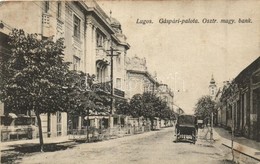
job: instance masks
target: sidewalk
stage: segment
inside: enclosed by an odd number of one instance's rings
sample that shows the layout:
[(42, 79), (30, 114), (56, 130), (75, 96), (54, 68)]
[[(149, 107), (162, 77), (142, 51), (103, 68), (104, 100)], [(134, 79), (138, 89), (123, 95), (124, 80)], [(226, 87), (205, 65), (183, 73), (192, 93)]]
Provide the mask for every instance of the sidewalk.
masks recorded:
[[(250, 157), (255, 159), (256, 160), (260, 161), (260, 142), (255, 142), (257, 141), (252, 140), (242, 137), (235, 137), (234, 139), (233, 146), (234, 150), (235, 150)], [(225, 146), (231, 148), (231, 135), (229, 132), (222, 128), (217, 128), (215, 127), (213, 132), (213, 136), (216, 141), (219, 142)]]
[[(0, 150), (2, 151), (14, 149), (14, 147), (22, 146), (24, 145), (35, 144), (39, 144), (39, 138), (35, 138), (37, 139), (27, 140), (22, 140), (6, 142), (0, 142)], [(44, 143), (44, 144), (59, 143), (73, 142), (73, 140), (69, 140), (69, 136), (59, 136), (61, 137), (45, 138), (43, 139)]]

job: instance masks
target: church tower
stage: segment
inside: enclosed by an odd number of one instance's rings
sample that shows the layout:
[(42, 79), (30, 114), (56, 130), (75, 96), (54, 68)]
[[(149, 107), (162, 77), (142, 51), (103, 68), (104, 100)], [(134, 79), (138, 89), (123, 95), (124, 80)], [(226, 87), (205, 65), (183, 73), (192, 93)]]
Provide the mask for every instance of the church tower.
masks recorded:
[(217, 87), (213, 76), (213, 74), (209, 85), (209, 95), (210, 95), (212, 99), (214, 99), (217, 91)]

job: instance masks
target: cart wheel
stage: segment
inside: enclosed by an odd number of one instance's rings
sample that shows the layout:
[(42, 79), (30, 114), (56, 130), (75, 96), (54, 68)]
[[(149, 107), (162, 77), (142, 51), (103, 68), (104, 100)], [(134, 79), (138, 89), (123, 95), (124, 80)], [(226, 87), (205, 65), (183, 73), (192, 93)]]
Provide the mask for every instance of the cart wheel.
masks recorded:
[(180, 133), (177, 129), (176, 137), (176, 141), (174, 142), (178, 142), (180, 137)]
[(193, 144), (197, 143), (196, 142), (196, 131), (192, 133), (192, 136)]

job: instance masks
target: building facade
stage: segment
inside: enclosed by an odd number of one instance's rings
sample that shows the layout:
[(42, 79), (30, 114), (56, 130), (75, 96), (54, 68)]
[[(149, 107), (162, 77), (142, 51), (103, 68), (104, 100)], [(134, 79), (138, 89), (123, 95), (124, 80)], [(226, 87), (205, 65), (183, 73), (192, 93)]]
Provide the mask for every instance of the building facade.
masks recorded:
[(213, 76), (213, 74), (209, 85), (209, 95), (210, 95), (212, 99), (214, 99), (217, 93), (217, 86)]
[(144, 58), (142, 59), (136, 56), (135, 57), (129, 58), (126, 59), (126, 79), (127, 83), (126, 86), (127, 90), (126, 91), (126, 96), (129, 100), (130, 99), (136, 94), (141, 94), (144, 92), (150, 92), (157, 93), (159, 85), (159, 84), (157, 81), (156, 77), (154, 77), (148, 72), (146, 64), (146, 59)]
[[(0, 31), (1, 32), (7, 35), (11, 32), (13, 28), (22, 29), (27, 33), (37, 33), (39, 38), (45, 39), (52, 36), (54, 40), (65, 36), (65, 4), (60, 2), (49, 2), (20, 2), (4, 3), (0, 6), (2, 13), (0, 17), (1, 23), (3, 24), (3, 28)], [(58, 113), (53, 115), (43, 114), (41, 115), (42, 123), (43, 134), (45, 137), (56, 136), (60, 136), (67, 135), (67, 114), (63, 112)], [(14, 114), (14, 117), (18, 117), (19, 120), (19, 115), (23, 114), (27, 115), (29, 113), (18, 113), (20, 112)], [(35, 120), (35, 116), (33, 112), (31, 112), (31, 117)], [(32, 121), (33, 126), (36, 126), (36, 122), (37, 121)], [(39, 135), (35, 133), (34, 138)], [(3, 108), (4, 112), (8, 109)], [(8, 134), (7, 139), (11, 138)], [(37, 130), (33, 130), (37, 133)]]
[(260, 142), (260, 95), (260, 57), (259, 57), (242, 71), (239, 74), (232, 82), (228, 83), (223, 87), (222, 91), (222, 95), (220, 99), (222, 116), (221, 120), (221, 124), (229, 129), (233, 128), (236, 135), (240, 135)]
[[(121, 25), (116, 19), (106, 14), (94, 0), (89, 1), (44, 1), (3, 3), (0, 7), (1, 11), (0, 20), (4, 28), (0, 28), (0, 32), (7, 35), (10, 33), (13, 28), (22, 29), (27, 33), (36, 33), (43, 39), (51, 37), (55, 40), (62, 37), (65, 39), (64, 45), (65, 43), (64, 57), (65, 61), (72, 63), (69, 69), (85, 72), (96, 76), (95, 85), (97, 85), (102, 89), (104, 93), (111, 94), (111, 88), (111, 84), (115, 84), (112, 91), (115, 98), (125, 98), (126, 81), (125, 60), (127, 53), (127, 51), (130, 47), (126, 40), (126, 36), (122, 33)], [(81, 129), (84, 123), (84, 117), (74, 116), (70, 116), (64, 112), (58, 112), (54, 115), (42, 114), (41, 117), (44, 137), (66, 136), (68, 132), (68, 125), (72, 123), (72, 129)], [(97, 116), (93, 121), (93, 125), (98, 126)], [(4, 108), (1, 108), (1, 115), (3, 112)], [(112, 54), (111, 50), (115, 51)], [(113, 76), (110, 75), (113, 71)]]
[(167, 102), (167, 106), (171, 108), (170, 109), (174, 111), (174, 95), (170, 88), (169, 88), (167, 84), (159, 84), (158, 90), (157, 94), (158, 92), (159, 97), (163, 100)]

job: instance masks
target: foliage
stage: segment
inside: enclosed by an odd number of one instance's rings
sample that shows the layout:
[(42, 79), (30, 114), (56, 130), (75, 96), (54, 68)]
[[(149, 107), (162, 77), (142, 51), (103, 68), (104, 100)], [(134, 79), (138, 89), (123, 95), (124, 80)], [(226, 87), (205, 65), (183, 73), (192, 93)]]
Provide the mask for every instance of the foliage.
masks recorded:
[(123, 100), (119, 101), (117, 101), (116, 106), (118, 115), (119, 114), (130, 115), (134, 117), (143, 117), (150, 120), (153, 124), (154, 117), (159, 117), (161, 119), (170, 120), (175, 119), (175, 113), (167, 106), (167, 102), (166, 101), (161, 99), (153, 93), (149, 92), (145, 92), (142, 94), (137, 94), (132, 97), (129, 103), (128, 102)]
[(139, 117), (143, 116), (143, 114), (142, 110), (144, 105), (143, 102), (142, 96), (141, 94), (137, 94), (135, 95), (131, 98), (129, 106), (131, 111), (130, 112), (131, 116), (135, 117)]
[(177, 117), (175, 117), (176, 113), (167, 106), (167, 107), (163, 109), (165, 110), (162, 110), (161, 114), (161, 118), (167, 120), (173, 120)]
[(195, 110), (195, 115), (202, 117), (200, 118), (202, 119), (206, 119), (204, 118), (210, 117), (210, 116), (212, 112), (215, 113), (216, 111), (215, 107), (215, 103), (211, 98), (210, 96), (201, 96), (203, 97), (199, 98), (198, 102), (196, 103)]
[(22, 30), (18, 30), (14, 29), (10, 35), (10, 40), (9, 44), (11, 48), (11, 53), (5, 61), (1, 63), (3, 68), (1, 76), (2, 77), (1, 94), (1, 100), (15, 111), (20, 110), (28, 111), (32, 109), (39, 114), (48, 112), (53, 113), (57, 111), (64, 111), (64, 105), (66, 92), (63, 88), (64, 84), (63, 80), (67, 71), (68, 71), (69, 63), (63, 62), (63, 39), (60, 39), (55, 42), (48, 40), (38, 40), (36, 34), (30, 34), (26, 35)]
[(128, 115), (132, 115), (130, 108), (130, 104), (126, 101), (128, 100), (116, 100), (115, 102), (115, 106), (117, 110), (116, 109), (116, 114)]
[(40, 137), (41, 149), (43, 151), (43, 144), (40, 114), (45, 113), (54, 113), (58, 111), (66, 111), (66, 102), (68, 95), (67, 89), (63, 86), (66, 86), (65, 80), (69, 70), (69, 63), (64, 62), (63, 57), (64, 57), (63, 50), (64, 50), (63, 39), (59, 39), (55, 42), (50, 39), (43, 40), (39, 39), (37, 34), (25, 34), (23, 30), (14, 29), (9, 36), (9, 43), (11, 50), (10, 55), (5, 57), (4, 61), (0, 63), (2, 68), (1, 75), (2, 80), (1, 87), (1, 101), (5, 103), (12, 111), (25, 113), (30, 110), (33, 110), (37, 117)]
[(98, 93), (94, 90), (92, 88), (93, 83), (95, 76), (93, 75), (86, 74), (80, 71), (70, 71), (68, 76), (67, 86), (69, 94), (68, 100), (68, 104), (69, 108), (67, 112), (70, 114), (75, 115), (80, 115), (82, 116), (91, 114), (89, 113), (102, 112), (107, 112), (108, 110), (108, 105), (110, 102), (110, 100), (107, 100), (107, 97)]

